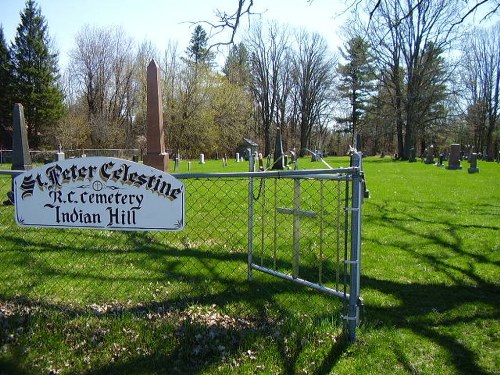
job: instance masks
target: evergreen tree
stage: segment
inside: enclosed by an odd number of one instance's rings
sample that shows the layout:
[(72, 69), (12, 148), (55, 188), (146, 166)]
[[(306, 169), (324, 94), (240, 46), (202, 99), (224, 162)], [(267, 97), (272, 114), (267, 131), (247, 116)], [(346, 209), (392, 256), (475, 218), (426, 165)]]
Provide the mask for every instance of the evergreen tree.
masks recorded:
[(345, 119), (339, 119), (340, 122), (345, 122), (350, 124), (350, 128), (354, 142), (357, 133), (361, 131), (360, 124), (365, 113), (367, 104), (373, 88), (374, 72), (373, 63), (373, 59), (369, 52), (369, 45), (362, 37), (356, 36), (349, 40), (345, 51), (341, 51), (342, 55), (347, 62), (345, 65), (339, 64), (338, 71), (341, 76), (341, 82), (338, 87), (342, 97), (349, 100), (351, 109), (350, 117)]
[(201, 25), (197, 25), (194, 31), (190, 40), (190, 44), (188, 47), (186, 52), (188, 57), (188, 60), (196, 65), (201, 65), (212, 66), (214, 58), (214, 54), (209, 50), (207, 46), (208, 42), (208, 38), (205, 30)]
[(0, 25), (0, 146), (7, 148), (11, 148), (12, 139), (9, 130), (7, 130), (11, 127), (13, 103), (12, 92), (12, 77), (10, 53), (9, 51), (4, 36), (3, 29)]
[(247, 49), (243, 43), (233, 46), (228, 55), (224, 66), (222, 71), (231, 83), (244, 87), (248, 86), (250, 82), (251, 77), (249, 57), (249, 53)]
[(42, 145), (42, 136), (49, 137), (57, 122), (63, 116), (63, 94), (57, 84), (58, 75), (57, 54), (50, 52), (50, 40), (46, 21), (34, 0), (27, 0), (25, 8), (21, 15), (21, 21), (18, 27), (15, 42), (12, 46), (11, 52), (14, 74), (15, 100), (23, 104), (25, 111), (25, 115), (28, 126), (28, 134), (30, 147), (38, 147)]

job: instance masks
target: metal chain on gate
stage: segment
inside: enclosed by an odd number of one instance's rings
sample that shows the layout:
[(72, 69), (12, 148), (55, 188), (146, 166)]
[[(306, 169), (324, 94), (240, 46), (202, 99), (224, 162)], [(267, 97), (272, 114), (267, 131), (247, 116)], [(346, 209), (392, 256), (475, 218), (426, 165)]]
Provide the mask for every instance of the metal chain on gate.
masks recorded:
[(252, 190), (252, 194), (254, 201), (260, 200), (259, 199), (261, 195), (262, 191), (262, 190), (265, 184), (265, 179), (263, 178), (261, 178), (260, 181), (258, 193), (258, 194), (256, 197)]

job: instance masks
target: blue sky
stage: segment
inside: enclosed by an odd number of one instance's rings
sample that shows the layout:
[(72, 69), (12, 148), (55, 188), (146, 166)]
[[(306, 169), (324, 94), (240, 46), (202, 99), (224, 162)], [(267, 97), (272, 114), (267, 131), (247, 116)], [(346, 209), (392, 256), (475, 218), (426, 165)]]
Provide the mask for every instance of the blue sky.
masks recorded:
[[(237, 0), (64, 0), (38, 0), (49, 27), (49, 34), (59, 52), (59, 59), (62, 66), (67, 63), (69, 51), (73, 48), (75, 36), (85, 25), (96, 26), (121, 26), (127, 35), (138, 43), (148, 40), (162, 53), (170, 42), (178, 42), (178, 51), (185, 51), (194, 28), (189, 21), (215, 20), (214, 12), (217, 8), (232, 11), (236, 8)], [(305, 0), (254, 0), (254, 11), (261, 11), (263, 20), (276, 20), (281, 23), (319, 33), (327, 40), (332, 50), (336, 50), (340, 45), (339, 31), (342, 17), (337, 17), (344, 7), (342, 0), (315, 0), (311, 5)], [(8, 45), (14, 39), (20, 19), (19, 13), (25, 8), (25, 0), (0, 0), (0, 20)]]

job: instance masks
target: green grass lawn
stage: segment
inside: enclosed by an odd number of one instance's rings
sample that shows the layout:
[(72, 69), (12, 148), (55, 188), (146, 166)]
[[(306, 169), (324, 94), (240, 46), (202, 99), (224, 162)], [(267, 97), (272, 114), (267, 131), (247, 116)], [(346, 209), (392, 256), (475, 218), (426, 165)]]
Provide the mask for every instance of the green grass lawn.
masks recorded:
[[(152, 233), (117, 233), (76, 230), (61, 231), (19, 229), (12, 224), (12, 207), (0, 207), (0, 374), (255, 374), (500, 374), (500, 164), (479, 162), (480, 173), (468, 175), (465, 161), (462, 170), (451, 170), (421, 163), (395, 162), (387, 158), (365, 158), (364, 169), (370, 197), (364, 201), (363, 211), (361, 292), (364, 304), (356, 343), (348, 345), (342, 335), (342, 302), (264, 275), (251, 282), (246, 281), (246, 181), (216, 181), (218, 195), (211, 196), (204, 180), (185, 180), (199, 196), (186, 200), (193, 205), (185, 231), (167, 235)], [(247, 171), (249, 164), (231, 162), (224, 168), (221, 161), (208, 161), (203, 165), (192, 162), (191, 173)], [(300, 159), (299, 168), (324, 168), (322, 163)], [(347, 166), (348, 158), (326, 158), (333, 167)], [(4, 198), (11, 179), (0, 176), (0, 192)], [(230, 219), (212, 212), (232, 212)], [(188, 172), (185, 160), (177, 172)]]

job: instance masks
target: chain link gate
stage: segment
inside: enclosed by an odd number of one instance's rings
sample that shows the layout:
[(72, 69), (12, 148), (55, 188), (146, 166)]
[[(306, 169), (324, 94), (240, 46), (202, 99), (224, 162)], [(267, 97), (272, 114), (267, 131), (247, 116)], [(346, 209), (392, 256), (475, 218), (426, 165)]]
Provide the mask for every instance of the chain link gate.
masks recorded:
[(351, 168), (344, 168), (316, 171), (266, 172), (264, 177), (258, 173), (250, 178), (249, 191), (249, 204), (248, 279), (253, 279), (255, 270), (305, 286), (336, 297), (340, 297), (344, 302), (344, 312), (342, 317), (351, 342), (356, 338), (355, 328), (359, 323), (359, 312), (362, 301), (360, 294), (361, 230), (361, 206), (365, 191), (360, 152), (352, 155)]
[[(359, 319), (359, 277), (362, 182), (361, 157), (354, 154), (352, 167), (327, 170), (281, 171), (241, 173), (171, 174), (186, 183), (186, 228), (181, 232), (122, 232), (81, 229), (20, 228), (14, 223), (13, 206), (0, 206), (0, 256), (0, 298), (7, 301), (19, 298), (73, 306), (90, 306), (90, 310), (133, 309), (137, 306), (165, 304), (184, 306), (205, 301), (227, 306), (227, 312), (241, 305), (240, 295), (249, 291), (245, 279), (257, 281), (263, 277), (278, 278), (318, 290), (332, 296), (339, 297), (344, 301), (344, 321), (351, 341), (355, 340), (355, 329)], [(11, 188), (11, 178), (20, 171), (0, 171), (0, 192), (3, 202)], [(284, 288), (284, 284), (272, 284), (277, 288)], [(252, 297), (259, 294), (252, 290)]]

